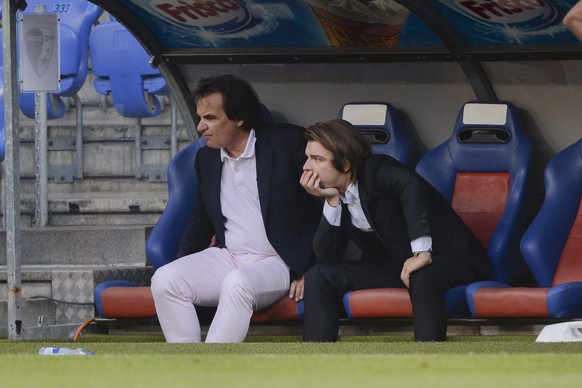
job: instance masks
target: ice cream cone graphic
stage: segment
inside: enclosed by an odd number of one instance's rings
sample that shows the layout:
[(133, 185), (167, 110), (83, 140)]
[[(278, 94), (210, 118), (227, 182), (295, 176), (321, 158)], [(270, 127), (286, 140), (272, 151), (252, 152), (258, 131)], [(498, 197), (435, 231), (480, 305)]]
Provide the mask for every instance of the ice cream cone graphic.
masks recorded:
[(408, 12), (407, 8), (392, 0), (306, 0), (308, 4), (318, 19), (327, 36), (330, 45), (350, 47), (359, 46), (391, 46), (396, 44)]

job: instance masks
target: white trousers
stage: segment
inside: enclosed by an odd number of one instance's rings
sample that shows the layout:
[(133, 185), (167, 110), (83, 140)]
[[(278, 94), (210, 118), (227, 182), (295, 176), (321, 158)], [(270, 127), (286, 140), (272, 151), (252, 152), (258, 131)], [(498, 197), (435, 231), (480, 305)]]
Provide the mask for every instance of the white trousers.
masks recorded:
[(241, 342), (246, 338), (253, 311), (267, 307), (288, 292), (290, 283), (289, 268), (280, 257), (248, 254), (233, 254), (226, 249), (212, 247), (197, 253), (183, 257), (156, 270), (152, 280), (151, 288), (157, 313), (166, 341), (171, 343), (186, 342), (201, 342), (201, 332), (200, 325), (194, 305), (207, 306), (217, 306), (217, 310), (206, 337), (206, 342), (224, 342), (228, 343)]

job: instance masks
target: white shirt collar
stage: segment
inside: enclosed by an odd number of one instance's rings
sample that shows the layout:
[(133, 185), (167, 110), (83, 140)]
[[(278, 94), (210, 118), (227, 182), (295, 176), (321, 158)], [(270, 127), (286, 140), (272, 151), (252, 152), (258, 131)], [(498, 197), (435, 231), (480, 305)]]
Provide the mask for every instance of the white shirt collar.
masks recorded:
[(359, 203), (359, 194), (357, 182), (358, 181), (351, 183), (347, 188), (345, 193), (340, 195), (340, 199), (341, 199), (343, 203), (348, 204), (353, 203), (358, 201)]
[(251, 129), (248, 136), (247, 143), (243, 152), (236, 159), (229, 156), (224, 148), (220, 148), (221, 160), (223, 163), (227, 159), (235, 161), (240, 159), (249, 158), (253, 157), (255, 153), (255, 145), (256, 139), (255, 134), (255, 130)]

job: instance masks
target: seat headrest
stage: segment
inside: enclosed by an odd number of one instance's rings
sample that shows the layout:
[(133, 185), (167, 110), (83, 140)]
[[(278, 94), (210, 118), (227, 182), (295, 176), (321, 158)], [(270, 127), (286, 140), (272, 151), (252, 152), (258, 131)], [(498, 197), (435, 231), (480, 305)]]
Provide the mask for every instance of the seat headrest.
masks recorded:
[(378, 154), (383, 153), (391, 156), (403, 163), (407, 163), (408, 159), (409, 144), (406, 136), (400, 127), (396, 116), (394, 107), (390, 104), (383, 102), (351, 102), (344, 105), (340, 110), (337, 117), (346, 120), (356, 127), (372, 145), (372, 152)]
[[(494, 170), (505, 171), (511, 170), (517, 155), (529, 154), (531, 147), (529, 137), (522, 127), (517, 107), (513, 103), (505, 101), (471, 101), (464, 104), (458, 115), (452, 135), (445, 143), (452, 161), (461, 170), (481, 171), (485, 170), (490, 171)], [(476, 155), (483, 155), (477, 159)]]
[(341, 113), (342, 119), (348, 121), (361, 131), (364, 136), (371, 144), (386, 144), (389, 140), (390, 134), (384, 128), (389, 120), (387, 119), (388, 109), (388, 104), (372, 103), (354, 103), (344, 105)]
[(340, 112), (341, 118), (351, 123), (355, 126), (386, 126), (388, 119), (388, 115), (389, 105), (385, 103), (349, 103), (344, 105)]
[(502, 126), (507, 124), (507, 117), (510, 107), (509, 103), (503, 102), (468, 102), (463, 107), (461, 111), (461, 118), (464, 125), (500, 125)]
[(462, 123), (457, 132), (457, 139), (463, 143), (506, 143), (510, 141), (511, 137), (511, 131), (507, 128), (508, 124), (508, 113), (510, 106), (506, 103), (488, 103), (472, 102), (464, 105), (460, 113)]

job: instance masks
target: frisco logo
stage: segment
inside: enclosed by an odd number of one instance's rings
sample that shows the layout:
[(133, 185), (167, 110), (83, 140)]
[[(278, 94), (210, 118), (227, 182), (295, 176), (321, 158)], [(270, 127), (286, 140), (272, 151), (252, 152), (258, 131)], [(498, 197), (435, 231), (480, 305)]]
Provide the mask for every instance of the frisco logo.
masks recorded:
[(557, 23), (558, 19), (558, 11), (555, 6), (548, 1), (540, 0), (483, 0), (479, 1), (473, 0), (439, 0), (456, 11), (465, 15), (478, 22), (490, 25), (495, 24), (511, 25), (520, 29), (533, 30), (537, 30), (546, 28)]
[(252, 15), (244, 5), (240, 1), (232, 0), (217, 0), (213, 1), (209, 0), (202, 1), (188, 0), (153, 0), (149, 2), (150, 8), (158, 15), (173, 24), (184, 27), (195, 27), (221, 34), (227, 34), (234, 33), (247, 28), (252, 21)]

